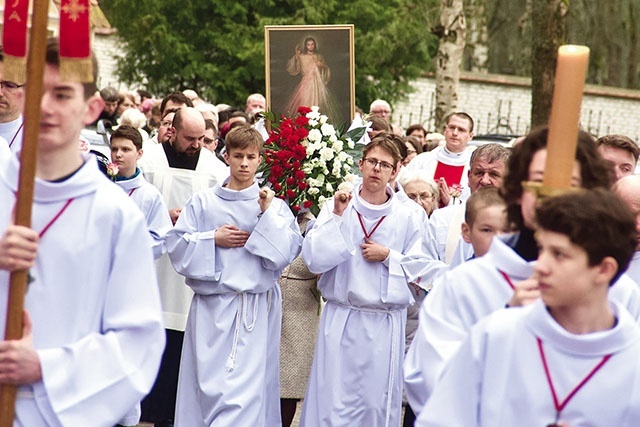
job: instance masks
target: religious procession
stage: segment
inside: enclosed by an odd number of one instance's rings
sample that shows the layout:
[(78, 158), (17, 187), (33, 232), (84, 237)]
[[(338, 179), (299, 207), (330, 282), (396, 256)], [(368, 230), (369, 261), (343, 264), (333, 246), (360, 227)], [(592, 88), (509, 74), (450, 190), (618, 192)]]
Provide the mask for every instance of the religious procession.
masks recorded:
[[(101, 6), (96, 0), (4, 1), (0, 69), (0, 427), (96, 426), (181, 427), (303, 427), (640, 426), (640, 147), (635, 139), (615, 130), (599, 135), (585, 128), (582, 112), (593, 52), (586, 44), (556, 43), (546, 75), (547, 102), (534, 105), (530, 128), (519, 134), (489, 140), (479, 134), (480, 119), (442, 94), (432, 118), (404, 126), (394, 119), (391, 103), (379, 96), (359, 109), (354, 61), (358, 24), (259, 26), (264, 35), (264, 90), (244, 92), (242, 107), (207, 100), (198, 87), (176, 82), (170, 91), (124, 89), (100, 84), (102, 70), (95, 29)], [(448, 30), (461, 32), (460, 19), (452, 19)]]

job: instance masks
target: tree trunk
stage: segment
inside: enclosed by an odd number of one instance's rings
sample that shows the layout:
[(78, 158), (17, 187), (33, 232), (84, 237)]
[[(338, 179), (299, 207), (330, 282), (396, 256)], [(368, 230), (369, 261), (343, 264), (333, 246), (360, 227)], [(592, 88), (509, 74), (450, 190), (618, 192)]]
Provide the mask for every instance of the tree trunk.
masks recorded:
[(568, 0), (533, 0), (532, 5), (532, 99), (531, 128), (548, 124), (552, 101), (558, 48), (563, 43), (566, 31), (565, 17), (568, 11)]
[(633, 1), (628, 1), (628, 25), (627, 25), (629, 36), (627, 63), (627, 83), (626, 87), (635, 89), (637, 81), (638, 46), (638, 26), (636, 18), (636, 13)]
[(444, 127), (444, 119), (448, 113), (456, 111), (458, 99), (458, 88), (460, 69), (465, 45), (466, 27), (463, 5), (463, 0), (442, 0), (440, 26), (431, 30), (440, 37), (440, 40), (436, 60), (436, 105), (435, 118), (436, 130), (442, 131)]
[(488, 73), (489, 47), (489, 34), (487, 24), (487, 15), (486, 0), (469, 0), (466, 7), (467, 31), (467, 37), (465, 49), (464, 69), (484, 73)]

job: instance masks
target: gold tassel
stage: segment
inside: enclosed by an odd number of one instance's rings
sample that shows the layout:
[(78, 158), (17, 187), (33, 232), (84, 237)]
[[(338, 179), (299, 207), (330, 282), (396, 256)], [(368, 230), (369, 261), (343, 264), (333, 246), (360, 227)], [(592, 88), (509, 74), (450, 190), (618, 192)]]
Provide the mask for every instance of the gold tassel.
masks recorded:
[(79, 59), (73, 58), (64, 58), (60, 57), (60, 74), (62, 82), (63, 81), (85, 83), (89, 83), (93, 82), (93, 66), (91, 58), (83, 58)]
[(26, 82), (27, 66), (27, 57), (18, 57), (10, 55), (5, 53), (2, 61), (3, 65), (3, 80), (13, 82), (19, 84), (23, 84)]

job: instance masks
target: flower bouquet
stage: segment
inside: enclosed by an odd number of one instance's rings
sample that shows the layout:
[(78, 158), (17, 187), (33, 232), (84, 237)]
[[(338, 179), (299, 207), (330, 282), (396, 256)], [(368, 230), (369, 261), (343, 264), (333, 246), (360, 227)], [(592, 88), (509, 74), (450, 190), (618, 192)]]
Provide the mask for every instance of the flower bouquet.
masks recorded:
[(265, 160), (259, 169), (261, 176), (261, 185), (269, 185), (280, 199), (285, 200), (296, 215), (303, 209), (308, 210), (317, 216), (325, 200), (333, 196), (338, 189), (347, 189), (352, 188), (355, 177), (351, 172), (354, 165), (353, 157), (346, 149), (354, 150), (355, 142), (361, 138), (365, 131), (364, 127), (356, 128), (344, 133), (337, 130), (328, 121), (328, 116), (320, 114), (318, 106), (300, 107), (295, 117), (283, 117), (277, 122), (271, 112), (265, 113), (265, 117), (271, 121), (271, 130), (264, 147)]

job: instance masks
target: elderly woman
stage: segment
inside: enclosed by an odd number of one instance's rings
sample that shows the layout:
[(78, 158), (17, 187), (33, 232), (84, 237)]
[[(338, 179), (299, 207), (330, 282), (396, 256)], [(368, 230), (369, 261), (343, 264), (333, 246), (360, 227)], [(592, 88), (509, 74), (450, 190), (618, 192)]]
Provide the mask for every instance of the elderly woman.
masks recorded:
[(423, 208), (429, 217), (438, 205), (438, 191), (436, 183), (429, 176), (424, 170), (406, 170), (399, 179), (399, 183), (403, 188), (408, 197), (423, 207)]

